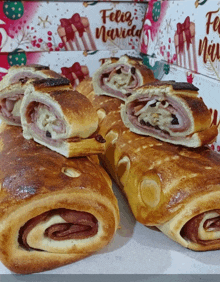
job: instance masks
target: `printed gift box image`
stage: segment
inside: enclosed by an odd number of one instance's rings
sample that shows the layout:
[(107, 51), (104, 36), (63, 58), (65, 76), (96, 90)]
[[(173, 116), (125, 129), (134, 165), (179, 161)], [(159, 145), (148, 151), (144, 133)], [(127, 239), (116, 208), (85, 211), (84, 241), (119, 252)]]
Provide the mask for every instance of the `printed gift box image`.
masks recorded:
[(108, 50), (112, 49), (116, 50), (125, 49), (125, 50), (138, 48), (144, 16), (147, 8), (147, 3), (93, 2), (61, 2), (45, 1), (39, 2), (31, 1), (0, 1), (0, 25), (0, 48), (1, 52), (11, 52), (18, 48), (27, 51), (55, 51), (66, 50), (70, 51), (93, 50)]
[(200, 73), (219, 80), (220, 79), (219, 72), (220, 67), (219, 58), (219, 43), (220, 25), (219, 21), (220, 13), (220, 6), (219, 1), (163, 1), (151, 0), (149, 4), (145, 17), (140, 46), (140, 51), (154, 57), (160, 60), (164, 60), (170, 64), (174, 64), (192, 71), (196, 73)]

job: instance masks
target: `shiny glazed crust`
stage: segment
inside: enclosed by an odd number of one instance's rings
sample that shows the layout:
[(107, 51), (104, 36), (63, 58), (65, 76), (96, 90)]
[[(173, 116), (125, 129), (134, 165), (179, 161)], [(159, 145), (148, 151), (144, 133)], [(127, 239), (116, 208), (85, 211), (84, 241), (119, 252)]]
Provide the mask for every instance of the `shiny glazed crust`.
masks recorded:
[(120, 108), (123, 103), (119, 99), (102, 96), (98, 96), (93, 92), (88, 93), (87, 85), (92, 82), (88, 80), (83, 82), (78, 86), (77, 90), (87, 96), (95, 107), (100, 118), (100, 129), (99, 133), (106, 139), (106, 153), (101, 158), (106, 169), (112, 176), (126, 196), (134, 215), (138, 221), (147, 226), (156, 226), (169, 237), (185, 247), (195, 250), (205, 250), (220, 249), (219, 241), (211, 245), (204, 245), (191, 242), (180, 236), (180, 232), (185, 223), (192, 218), (204, 212), (220, 209), (220, 178), (219, 174), (220, 168), (220, 155), (206, 147), (194, 149), (174, 145), (160, 141), (151, 137), (141, 136), (131, 132), (123, 123), (120, 114)]
[[(117, 201), (112, 191), (110, 178), (104, 170), (98, 165), (96, 157), (66, 159), (66, 158), (36, 143), (32, 140), (28, 141), (23, 138), (21, 128), (2, 124), (0, 128), (0, 179), (1, 183), (0, 202), (1, 227), (0, 234), (0, 258), (4, 265), (14, 272), (23, 274), (27, 273), (40, 272), (51, 269), (70, 263), (88, 256), (107, 245), (114, 235), (118, 225), (119, 219), (119, 215)], [(63, 245), (63, 249), (55, 250), (50, 252), (34, 250), (29, 251), (21, 247), (18, 242), (18, 233), (21, 227), (29, 220), (47, 211), (60, 208), (88, 212), (95, 216), (98, 221), (98, 233), (94, 236), (78, 242), (70, 247)], [(72, 172), (69, 175), (66, 171)]]

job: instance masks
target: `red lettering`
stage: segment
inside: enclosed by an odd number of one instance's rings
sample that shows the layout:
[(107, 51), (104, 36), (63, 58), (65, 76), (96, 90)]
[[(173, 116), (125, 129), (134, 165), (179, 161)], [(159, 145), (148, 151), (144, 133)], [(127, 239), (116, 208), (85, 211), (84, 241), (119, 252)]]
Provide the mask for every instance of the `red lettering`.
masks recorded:
[(210, 30), (210, 24), (211, 26), (214, 22), (211, 21), (212, 14), (218, 13), (219, 12), (219, 8), (217, 11), (211, 11), (206, 14), (206, 17), (208, 17), (206, 25), (206, 33), (209, 34)]

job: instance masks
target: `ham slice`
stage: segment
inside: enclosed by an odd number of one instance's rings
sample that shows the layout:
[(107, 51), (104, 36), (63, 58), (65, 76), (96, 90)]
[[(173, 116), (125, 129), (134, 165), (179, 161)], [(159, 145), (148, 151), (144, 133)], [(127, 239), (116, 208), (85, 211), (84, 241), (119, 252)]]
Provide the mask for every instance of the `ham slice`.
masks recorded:
[(48, 220), (54, 223), (45, 228), (43, 235), (44, 237), (49, 239), (58, 241), (76, 239), (85, 239), (94, 236), (98, 231), (98, 221), (93, 215), (89, 213), (76, 211), (72, 210), (62, 209), (56, 209), (44, 213), (36, 217), (31, 219), (22, 226), (19, 231), (19, 237), (18, 239), (20, 246), (28, 250), (35, 249), (40, 250), (28, 244), (28, 236), (34, 233), (38, 225), (43, 225), (47, 226)]
[(5, 123), (12, 125), (21, 126), (20, 110), (21, 104), (25, 90), (29, 81), (34, 80), (45, 78), (54, 78), (58, 79), (62, 78), (62, 76), (53, 71), (49, 70), (49, 67), (38, 65), (30, 65), (26, 66), (14, 66), (9, 69), (8, 74), (4, 77), (0, 83), (0, 117)]
[(154, 81), (155, 79), (152, 71), (150, 70), (142, 64), (141, 60), (125, 55), (124, 55), (119, 58), (114, 58), (106, 59), (104, 63), (96, 72), (93, 77), (93, 84), (94, 90), (97, 95), (106, 95), (118, 98), (124, 101), (127, 97), (126, 94), (131, 91), (135, 88), (140, 86), (146, 83)]
[(203, 102), (202, 98), (198, 97), (198, 88), (191, 84), (187, 83), (180, 83), (172, 81), (166, 81), (162, 82), (156, 82), (145, 85), (133, 91), (131, 96), (126, 101), (124, 106), (122, 106), (121, 113), (122, 119), (125, 125), (132, 131), (138, 134), (151, 136), (170, 143), (182, 145), (189, 147), (198, 147), (212, 142), (216, 137), (218, 133), (216, 126), (211, 126), (211, 113)]
[(91, 155), (104, 152), (105, 148), (105, 140), (97, 135), (95, 134), (98, 127), (98, 116), (91, 103), (86, 97), (76, 91), (74, 91), (66, 78), (60, 79), (48, 79), (36, 80), (28, 84), (21, 106), (21, 120), (24, 138), (29, 139), (33, 139), (37, 142), (67, 157)]

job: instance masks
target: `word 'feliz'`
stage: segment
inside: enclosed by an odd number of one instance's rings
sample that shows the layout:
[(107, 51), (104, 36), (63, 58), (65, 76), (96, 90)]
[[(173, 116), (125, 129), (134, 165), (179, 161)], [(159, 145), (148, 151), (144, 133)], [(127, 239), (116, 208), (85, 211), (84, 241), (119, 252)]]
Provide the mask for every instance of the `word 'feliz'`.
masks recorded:
[[(203, 40), (201, 38), (199, 41), (199, 48), (198, 52), (199, 56), (203, 56), (203, 60), (205, 64), (208, 60), (210, 60), (213, 62), (216, 60), (220, 60), (220, 44), (211, 42), (211, 44), (209, 44), (209, 41), (207, 36), (205, 36)], [(211, 28), (215, 33), (216, 31), (220, 37), (220, 19), (218, 15), (216, 14), (218, 13), (220, 9), (219, 9), (215, 11), (211, 11), (206, 14), (207, 19), (206, 26), (206, 34), (209, 35)]]
[[(134, 17), (132, 17), (132, 13), (130, 11), (124, 12), (120, 10), (113, 11), (113, 7), (112, 9), (100, 10), (103, 25), (99, 28), (96, 28), (96, 37), (97, 39), (101, 38), (103, 42), (105, 42), (110, 39), (110, 40), (114, 40), (117, 38), (135, 37), (140, 37), (141, 35), (141, 30), (136, 30), (136, 25), (132, 25)], [(107, 21), (119, 23), (127, 23), (127, 24), (129, 28), (121, 28), (123, 27), (117, 28), (113, 28), (107, 29), (105, 25)]]

